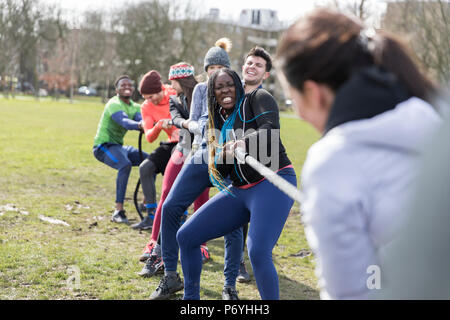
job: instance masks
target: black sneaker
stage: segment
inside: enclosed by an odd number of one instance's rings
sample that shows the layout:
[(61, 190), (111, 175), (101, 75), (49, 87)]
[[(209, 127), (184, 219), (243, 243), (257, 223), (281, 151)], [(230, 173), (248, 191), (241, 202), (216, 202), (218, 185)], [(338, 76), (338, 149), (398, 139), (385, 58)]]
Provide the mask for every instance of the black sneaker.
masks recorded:
[(250, 276), (246, 269), (245, 262), (243, 261), (241, 261), (239, 271), (239, 273), (236, 279), (238, 282), (243, 283), (250, 282)]
[(164, 269), (164, 265), (161, 257), (155, 254), (154, 254), (150, 256), (150, 257), (146, 262), (144, 267), (143, 268), (138, 274), (139, 276), (146, 277), (150, 277), (158, 273), (161, 273)]
[(125, 210), (115, 210), (111, 218), (111, 220), (112, 222), (121, 223), (129, 224), (129, 222), (125, 214)]
[(151, 229), (153, 225), (153, 221), (154, 217), (153, 215), (148, 215), (140, 222), (132, 225), (131, 227), (134, 229), (146, 230)]
[(239, 300), (238, 294), (235, 288), (228, 287), (224, 287), (222, 293), (222, 300)]
[(158, 286), (156, 290), (151, 294), (150, 299), (151, 300), (166, 300), (173, 294), (179, 291), (184, 289), (184, 286), (182, 281), (180, 278), (179, 274), (177, 272), (176, 276), (168, 276), (164, 275), (160, 281)]

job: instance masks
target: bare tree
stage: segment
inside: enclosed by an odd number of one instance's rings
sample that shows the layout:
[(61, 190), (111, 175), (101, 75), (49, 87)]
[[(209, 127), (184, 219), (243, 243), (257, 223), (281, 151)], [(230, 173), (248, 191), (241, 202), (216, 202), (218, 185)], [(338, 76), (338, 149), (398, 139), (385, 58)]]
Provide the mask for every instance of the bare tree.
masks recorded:
[(174, 33), (174, 24), (169, 17), (170, 3), (163, 3), (157, 0), (151, 1), (145, 1), (128, 7), (125, 11), (121, 11), (117, 13), (115, 21), (115, 28), (117, 40), (117, 53), (123, 64), (123, 70), (136, 80), (143, 74), (150, 69), (155, 69), (160, 71), (163, 77), (174, 59), (170, 44)]
[(0, 2), (0, 75), (2, 79), (2, 84), (4, 88), (4, 92), (5, 96), (8, 96), (9, 92), (12, 88), (11, 80), (19, 75), (19, 63), (24, 40), (23, 39), (23, 34), (21, 31), (23, 22), (22, 20), (21, 13), (27, 9), (23, 10), (20, 2), (11, 0), (8, 0)]
[(71, 65), (72, 51), (65, 40), (61, 40), (53, 47), (52, 54), (42, 59), (45, 70), (40, 76), (40, 80), (46, 83), (47, 88), (53, 95), (55, 99), (59, 99), (60, 90), (67, 91), (69, 90), (73, 80), (71, 77)]
[(368, 2), (365, 0), (352, 1), (352, 2), (345, 1), (344, 4), (342, 1), (334, 0), (333, 0), (331, 4), (331, 6), (340, 11), (343, 11), (351, 13), (356, 16), (363, 20), (363, 21), (367, 19), (369, 15), (368, 6)]
[(371, 27), (379, 27), (382, 14), (382, 8), (385, 6), (379, 1), (355, 0), (340, 1), (336, 0), (329, 0), (323, 2), (322, 6), (330, 7), (342, 12), (352, 14), (356, 16), (366, 23), (365, 24)]
[(84, 14), (84, 21), (80, 26), (78, 56), (77, 63), (78, 61), (78, 72), (80, 76), (80, 81), (84, 84), (89, 85), (93, 83), (100, 83), (102, 80), (102, 76), (100, 73), (101, 67), (101, 62), (105, 53), (106, 45), (106, 31), (103, 25), (104, 21), (104, 13), (100, 11), (86, 11)]
[(403, 2), (393, 3), (389, 3), (383, 23), (383, 27), (388, 30), (401, 34), (408, 42), (427, 70), (436, 80), (443, 82), (449, 81), (450, 75), (450, 2), (441, 0), (431, 1), (425, 1), (407, 0)]
[(59, 24), (60, 18), (52, 8), (43, 6), (38, 2), (30, 0), (5, 0), (0, 3), (0, 75), (5, 79), (20, 78), (21, 81), (26, 81), (33, 84), (35, 88), (39, 87), (39, 80), (40, 48), (46, 44), (53, 42), (58, 38), (61, 25)]
[(231, 59), (235, 55), (240, 59), (241, 52), (236, 50), (240, 41), (233, 39), (239, 39), (236, 25), (212, 21), (199, 14), (199, 8), (192, 2), (163, 2), (156, 0), (142, 2), (129, 8), (124, 12), (118, 12), (114, 30), (117, 32), (117, 52), (120, 59), (123, 63), (124, 70), (137, 80), (146, 72), (151, 69), (156, 69), (161, 73), (163, 80), (167, 80), (167, 76), (170, 65), (184, 60), (194, 66), (198, 74), (203, 72), (203, 59), (208, 49), (221, 37), (228, 37), (236, 44), (231, 53)]
[(240, 60), (240, 50), (238, 50), (241, 36), (237, 34), (236, 25), (222, 23), (219, 21), (213, 21), (204, 16), (195, 16), (195, 7), (188, 7), (186, 10), (186, 17), (182, 20), (176, 20), (176, 26), (174, 40), (175, 49), (173, 53), (174, 62), (186, 61), (192, 64), (200, 75), (203, 71), (203, 63), (204, 57), (209, 48), (212, 47), (219, 38), (226, 37), (230, 39), (233, 44), (233, 49), (229, 52), (231, 60)]
[[(52, 57), (61, 53), (61, 44), (63, 39), (67, 36), (68, 32), (67, 25), (63, 20), (60, 8), (54, 7), (43, 7), (45, 18), (39, 21), (38, 38), (36, 44), (36, 70), (35, 93), (37, 98), (39, 94), (39, 90), (42, 84), (47, 89), (54, 88), (55, 80), (59, 78), (58, 82), (61, 82), (62, 76), (58, 76), (64, 71), (59, 70), (62, 66), (52, 64)], [(50, 76), (49, 73), (53, 72), (58, 69), (57, 73), (58, 75)], [(56, 59), (59, 64), (62, 57), (57, 57)], [(48, 83), (45, 78), (50, 78)]]

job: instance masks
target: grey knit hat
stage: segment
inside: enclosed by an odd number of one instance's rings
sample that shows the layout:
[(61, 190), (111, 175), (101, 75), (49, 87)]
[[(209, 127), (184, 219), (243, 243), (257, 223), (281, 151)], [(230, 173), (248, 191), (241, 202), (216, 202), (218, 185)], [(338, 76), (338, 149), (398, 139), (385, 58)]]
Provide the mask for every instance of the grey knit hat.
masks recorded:
[(211, 47), (206, 54), (204, 60), (204, 68), (206, 72), (209, 65), (221, 65), (225, 67), (230, 68), (231, 62), (230, 64), (230, 59), (227, 52), (231, 50), (232, 45), (231, 41), (227, 38), (222, 38), (217, 40), (214, 47)]

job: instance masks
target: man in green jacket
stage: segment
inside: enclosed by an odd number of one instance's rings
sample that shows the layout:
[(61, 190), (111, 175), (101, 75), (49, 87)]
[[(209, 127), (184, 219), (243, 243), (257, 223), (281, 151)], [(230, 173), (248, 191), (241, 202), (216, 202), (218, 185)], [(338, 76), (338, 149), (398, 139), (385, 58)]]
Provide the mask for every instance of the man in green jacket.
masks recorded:
[[(133, 83), (129, 76), (123, 75), (118, 78), (115, 83), (117, 96), (111, 98), (106, 105), (99, 123), (96, 135), (94, 141), (93, 153), (96, 159), (117, 170), (118, 172), (116, 182), (116, 208), (111, 218), (113, 222), (129, 224), (123, 206), (128, 180), (132, 166), (138, 166), (141, 162), (141, 158), (137, 149), (131, 146), (123, 146), (123, 138), (128, 130), (142, 130), (142, 117), (140, 111), (140, 105), (131, 100), (134, 89)], [(147, 154), (143, 152), (143, 159), (147, 158)]]

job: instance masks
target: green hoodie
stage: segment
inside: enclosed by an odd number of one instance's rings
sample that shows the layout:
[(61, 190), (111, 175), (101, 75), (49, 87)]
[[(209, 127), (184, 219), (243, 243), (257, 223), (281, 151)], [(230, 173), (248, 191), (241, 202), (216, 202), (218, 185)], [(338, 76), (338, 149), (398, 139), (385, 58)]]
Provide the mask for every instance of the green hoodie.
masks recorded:
[(115, 96), (110, 99), (106, 105), (99, 123), (94, 141), (94, 147), (108, 142), (123, 145), (123, 139), (127, 131), (127, 130), (113, 120), (111, 116), (117, 112), (123, 111), (127, 115), (129, 119), (134, 119), (135, 115), (140, 112), (140, 105), (131, 100), (129, 105), (120, 100), (118, 96)]

